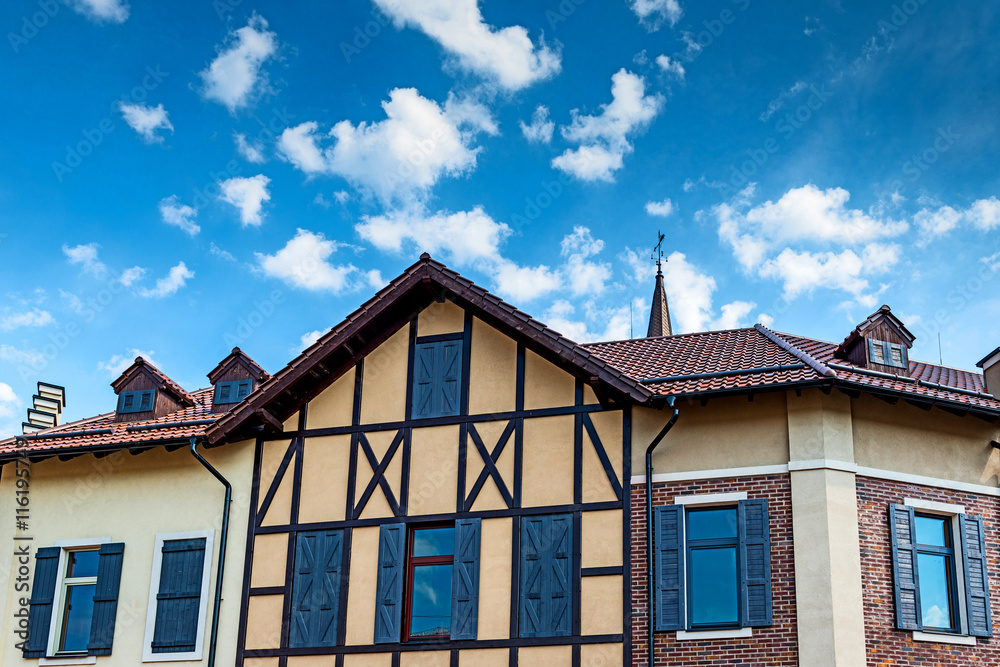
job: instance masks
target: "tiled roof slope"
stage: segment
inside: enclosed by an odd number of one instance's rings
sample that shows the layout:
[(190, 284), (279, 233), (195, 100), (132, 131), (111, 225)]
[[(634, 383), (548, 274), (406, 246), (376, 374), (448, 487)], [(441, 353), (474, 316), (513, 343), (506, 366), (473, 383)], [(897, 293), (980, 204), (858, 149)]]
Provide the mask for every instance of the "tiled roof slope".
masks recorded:
[[(189, 393), (196, 404), (176, 411), (160, 418), (151, 420), (115, 423), (115, 413), (112, 412), (42, 430), (26, 437), (27, 443), (25, 448), (31, 452), (32, 458), (41, 458), (47, 455), (62, 455), (76, 451), (109, 451), (125, 447), (137, 447), (150, 446), (168, 441), (182, 441), (193, 436), (201, 436), (210, 425), (223, 414), (211, 413), (214, 392), (210, 387)], [(21, 453), (14, 437), (0, 441), (0, 462), (17, 458)], [(59, 436), (60, 433), (81, 435)], [(156, 427), (158, 423), (166, 426)]]
[(909, 364), (909, 377), (884, 377), (858, 368), (846, 360), (834, 358), (836, 344), (793, 335), (777, 333), (758, 325), (752, 328), (610, 342), (601, 342), (584, 345), (592, 353), (640, 381), (663, 377), (729, 372), (755, 368), (801, 364), (801, 368), (760, 373), (725, 375), (721, 377), (679, 379), (647, 385), (661, 395), (685, 396), (719, 392), (731, 393), (792, 385), (834, 383), (880, 393), (890, 392), (957, 408), (985, 410), (996, 415), (1000, 414), (1000, 400), (986, 393), (983, 376), (977, 373), (911, 360)]

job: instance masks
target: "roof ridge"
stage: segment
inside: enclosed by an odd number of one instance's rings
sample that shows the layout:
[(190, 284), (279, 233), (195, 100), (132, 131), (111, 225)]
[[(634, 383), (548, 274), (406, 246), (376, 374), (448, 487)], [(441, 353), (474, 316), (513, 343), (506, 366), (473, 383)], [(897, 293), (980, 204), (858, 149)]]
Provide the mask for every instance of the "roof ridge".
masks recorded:
[(837, 373), (833, 369), (792, 344), (762, 324), (756, 323), (753, 328), (768, 339), (786, 351), (807, 364), (815, 370), (826, 377), (837, 378)]
[(635, 338), (601, 341), (593, 341), (585, 343), (577, 343), (583, 347), (588, 347), (601, 345), (638, 342), (650, 340), (678, 339), (737, 332), (751, 331), (753, 327), (739, 327), (735, 328), (681, 333), (669, 335), (645, 337), (640, 336)]

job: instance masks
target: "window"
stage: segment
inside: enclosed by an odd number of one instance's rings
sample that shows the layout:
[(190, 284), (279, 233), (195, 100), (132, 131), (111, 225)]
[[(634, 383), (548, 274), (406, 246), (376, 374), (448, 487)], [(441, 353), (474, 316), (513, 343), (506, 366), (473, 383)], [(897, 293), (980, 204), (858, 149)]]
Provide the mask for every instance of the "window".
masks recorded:
[(418, 339), (414, 347), (412, 401), (411, 417), (415, 419), (460, 415), (463, 374), (463, 345), (462, 334), (448, 334), (443, 337), (439, 336)]
[(149, 662), (202, 659), (204, 633), (209, 589), (210, 566), (213, 552), (213, 530), (157, 534), (147, 612), (142, 661)]
[(119, 397), (117, 412), (121, 414), (135, 413), (149, 411), (153, 410), (156, 390), (144, 390), (140, 391), (134, 391), (122, 392)]
[(241, 402), (252, 391), (253, 385), (253, 380), (242, 380), (244, 381), (221, 382), (216, 385), (214, 404), (228, 404)]
[[(732, 494), (711, 494), (675, 498), (675, 505), (660, 506), (655, 513), (655, 629), (698, 633), (704, 631), (743, 631), (772, 624), (769, 522), (767, 501), (763, 499), (745, 499), (745, 493)], [(689, 638), (678, 634), (679, 639)]]
[(906, 347), (904, 345), (873, 339), (868, 339), (869, 362), (877, 364), (891, 366), (906, 369), (908, 368), (908, 363)]
[(966, 637), (992, 637), (988, 576), (986, 566), (984, 525), (981, 517), (966, 515), (963, 507), (907, 498), (904, 505), (890, 505), (889, 514), (897, 629), (914, 630), (914, 639), (923, 639), (923, 633), (928, 633), (939, 639), (944, 634)]
[(462, 519), (450, 524), (417, 525), (409, 527), (405, 524), (384, 524), (380, 531), (375, 630), (374, 643), (383, 643), (476, 639), (478, 623), (478, 596), (481, 519)]
[(28, 639), (24, 645), (23, 656), (28, 658), (94, 656), (111, 654), (124, 545), (104, 539), (67, 541), (37, 549), (28, 622)]
[(522, 517), (520, 543), (521, 549), (519, 631), (520, 637), (545, 637), (568, 636), (572, 634), (573, 586), (573, 514), (555, 514), (549, 515)]

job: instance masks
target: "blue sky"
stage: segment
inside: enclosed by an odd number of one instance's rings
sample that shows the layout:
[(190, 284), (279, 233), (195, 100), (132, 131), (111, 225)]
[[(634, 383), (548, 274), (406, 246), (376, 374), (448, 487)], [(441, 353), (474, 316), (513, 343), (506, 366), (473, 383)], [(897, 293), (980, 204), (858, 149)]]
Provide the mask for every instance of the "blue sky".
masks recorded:
[(677, 332), (765, 323), (779, 330), (836, 341), (884, 302), (918, 335), (912, 358), (937, 361), (939, 331), (945, 364), (968, 368), (1000, 342), (1000, 262), (999, 8), (992, 3), (848, 2), (761, 3), (756, 0), (562, 0), (270, 2), (242, 0), (148, 3), (120, 0), (33, 0), (0, 6), (0, 86), (5, 92), (0, 143), (0, 433), (17, 431), (37, 379), (67, 385), (69, 419), (112, 409), (111, 379), (141, 353), (189, 390), (208, 384), (205, 375), (236, 343), (273, 373), (320, 333), (334, 325), (425, 251), (578, 341), (623, 337), (644, 332), (655, 267), (649, 258), (658, 229), (665, 233), (667, 287)]

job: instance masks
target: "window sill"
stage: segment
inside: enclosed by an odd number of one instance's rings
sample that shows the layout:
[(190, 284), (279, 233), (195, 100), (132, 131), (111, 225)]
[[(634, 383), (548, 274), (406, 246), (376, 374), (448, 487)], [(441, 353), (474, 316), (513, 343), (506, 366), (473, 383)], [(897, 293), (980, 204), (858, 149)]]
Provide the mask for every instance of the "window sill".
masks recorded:
[(706, 640), (721, 639), (748, 638), (752, 636), (752, 627), (745, 627), (747, 628), (721, 630), (701, 631), (676, 631), (676, 641)]
[(916, 631), (912, 631), (912, 637), (913, 641), (943, 644), (948, 644), (970, 646), (977, 646), (977, 638), (973, 636), (968, 636), (939, 633), (935, 633)]
[(174, 653), (153, 653), (146, 650), (143, 655), (142, 660), (143, 663), (176, 662), (185, 661), (193, 661), (200, 662), (202, 659), (202, 650), (192, 652)]
[(38, 663), (40, 667), (45, 666), (93, 665), (96, 664), (96, 656), (75, 656), (59, 658), (57, 657), (49, 658), (39, 658)]

